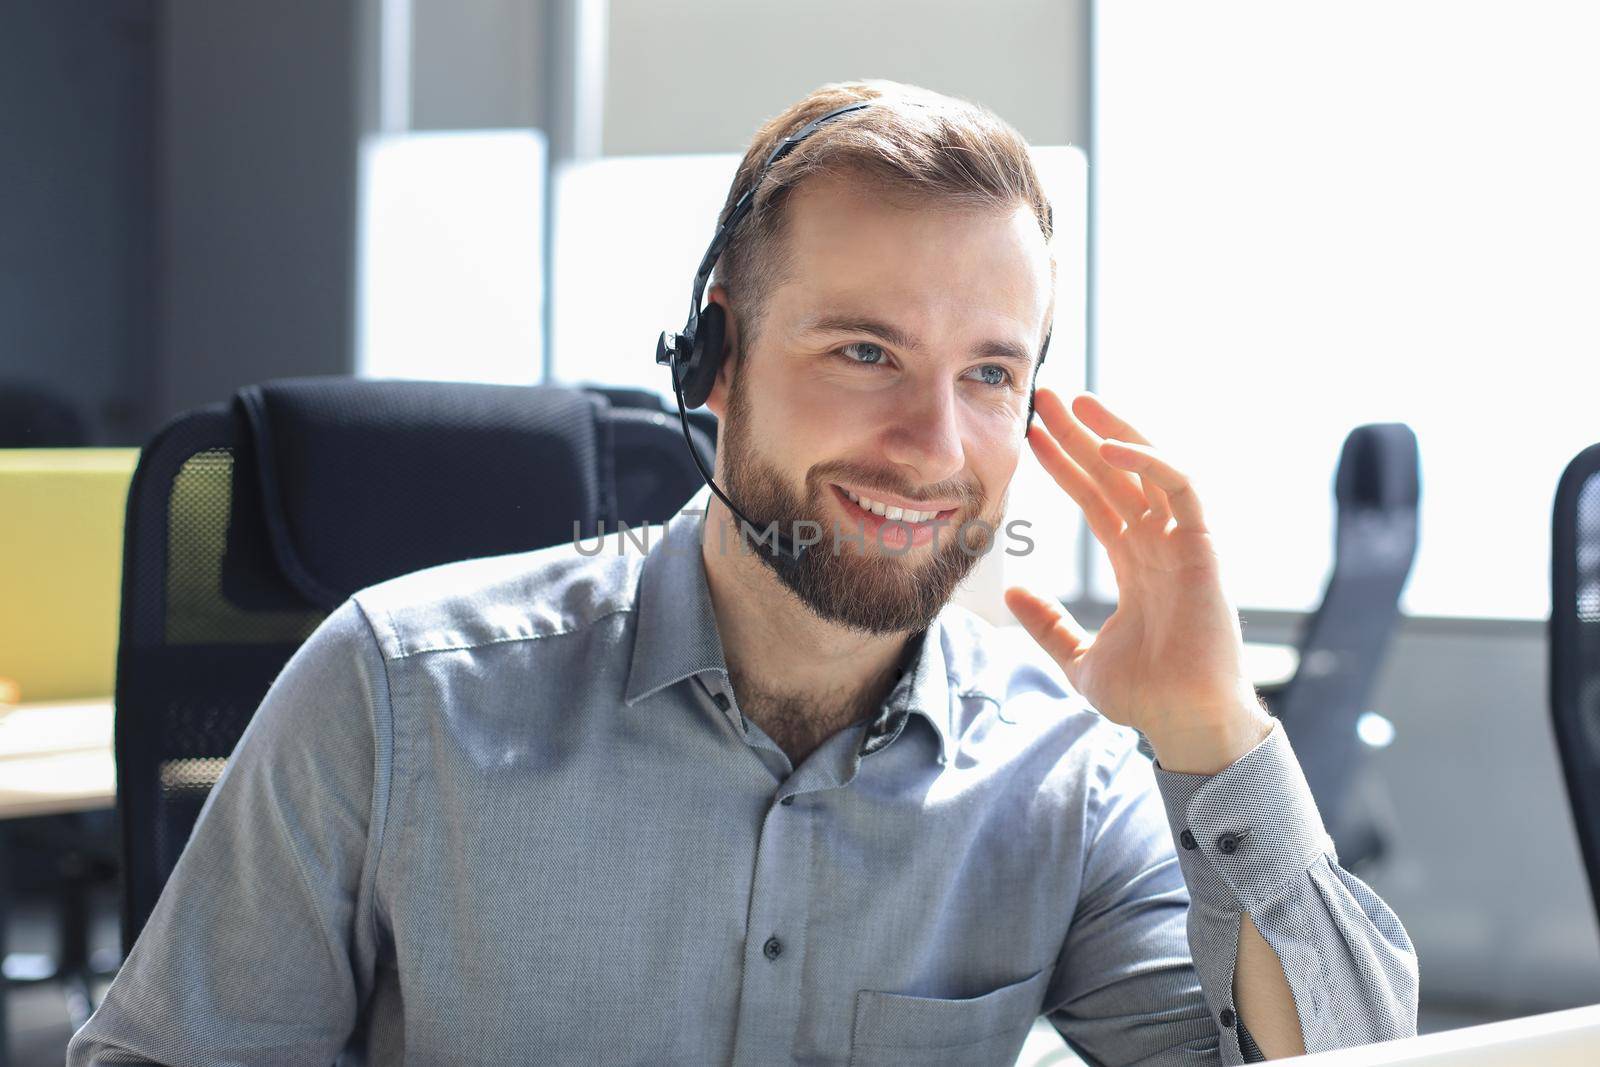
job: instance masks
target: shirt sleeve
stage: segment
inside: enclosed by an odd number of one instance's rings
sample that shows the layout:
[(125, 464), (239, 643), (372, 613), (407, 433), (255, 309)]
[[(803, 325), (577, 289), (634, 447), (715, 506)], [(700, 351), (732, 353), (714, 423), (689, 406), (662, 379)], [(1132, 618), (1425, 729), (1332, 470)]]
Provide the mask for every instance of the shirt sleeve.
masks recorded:
[(382, 655), (361, 608), (347, 600), (296, 652), (269, 690), (231, 754), (145, 927), (94, 1015), (74, 1036), (67, 1051), (68, 1067), (110, 1064), (268, 1063), (287, 1065), (332, 1063), (344, 1048), (371, 990), (379, 936), (374, 897), (392, 750), (387, 679)]
[(1230, 766), (1213, 776), (1175, 773), (1153, 765), (1176, 855), (1192, 899), (1187, 920), (1188, 940), (1209, 1013), (1220, 1034), (1223, 1064), (1247, 1063), (1246, 1053), (1256, 1053), (1233, 1004), (1233, 979), (1242, 914), (1247, 914), (1281, 962), (1294, 999), (1307, 1053), (1416, 1035), (1418, 975), (1415, 950), (1398, 917), (1367, 885), (1338, 865), (1337, 855), (1281, 723), (1275, 721), (1268, 737)]
[(1190, 898), (1174, 848), (1150, 761), (1138, 752), (1135, 732), (1104, 722), (1100, 729), (1107, 743), (1095, 761), (1083, 811), (1082, 871), (1077, 902), (1041, 1010), (1069, 1046), (1092, 1067), (1197, 1067), (1221, 1064), (1218, 1027), (1206, 1003), (1185, 935)]

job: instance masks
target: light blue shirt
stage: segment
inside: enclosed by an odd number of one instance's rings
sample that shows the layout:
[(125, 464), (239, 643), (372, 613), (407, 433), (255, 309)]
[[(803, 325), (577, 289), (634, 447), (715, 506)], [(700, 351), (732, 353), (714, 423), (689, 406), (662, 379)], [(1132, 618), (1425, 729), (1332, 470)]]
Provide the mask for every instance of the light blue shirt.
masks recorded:
[[(257, 1064), (1011, 1064), (1041, 1013), (1093, 1064), (1242, 1063), (1231, 989), (1241, 913), (1247, 911), (1282, 960), (1310, 1051), (1414, 1034), (1417, 962), (1401, 922), (1369, 888), (1341, 868), (1282, 728), (1216, 777), (1170, 774), (1139, 753), (1136, 733), (1100, 717), (1031, 642), (1010, 638), (952, 604), (917, 641), (879, 715), (837, 731), (796, 766), (741, 708), (728, 676), (700, 554), (703, 514), (684, 512), (660, 529), (648, 552), (582, 554), (572, 545), (433, 568), (362, 591), (333, 613), (284, 668), (234, 751), (155, 910), (99, 1009), (70, 1044), (68, 1063)], [(1216, 842), (1249, 831), (1231, 853)]]

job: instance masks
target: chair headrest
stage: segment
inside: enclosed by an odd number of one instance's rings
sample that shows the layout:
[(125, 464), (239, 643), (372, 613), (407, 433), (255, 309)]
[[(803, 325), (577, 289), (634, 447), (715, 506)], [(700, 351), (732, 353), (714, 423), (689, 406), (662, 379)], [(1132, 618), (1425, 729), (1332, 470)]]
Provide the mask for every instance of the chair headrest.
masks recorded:
[(1385, 511), (1416, 511), (1419, 499), (1419, 454), (1415, 433), (1405, 423), (1374, 423), (1358, 426), (1350, 432), (1344, 443), (1336, 479), (1336, 498), (1340, 509), (1373, 509)]
[(326, 378), (278, 380), (241, 389), (235, 403), (252, 441), (264, 521), (274, 557), (286, 580), (307, 600), (329, 611), (362, 587), (428, 566), (468, 558), (525, 551), (571, 540), (595, 536), (598, 519), (615, 511), (605, 399), (563, 387)]

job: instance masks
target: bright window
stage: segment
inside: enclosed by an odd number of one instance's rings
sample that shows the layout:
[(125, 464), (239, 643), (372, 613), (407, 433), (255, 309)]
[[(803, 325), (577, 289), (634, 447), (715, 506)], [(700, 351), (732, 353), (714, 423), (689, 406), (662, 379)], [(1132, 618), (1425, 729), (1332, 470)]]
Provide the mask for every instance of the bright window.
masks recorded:
[(537, 130), (435, 132), (374, 136), (362, 145), (357, 371), (367, 377), (524, 383), (538, 382), (542, 369), (545, 141)]
[[(1230, 591), (1241, 607), (1312, 609), (1332, 561), (1332, 477), (1345, 433), (1365, 421), (1404, 421), (1417, 433), (1423, 469), (1418, 558), (1402, 605), (1410, 614), (1530, 618), (1548, 616), (1549, 534), (1555, 484), (1568, 459), (1600, 437), (1600, 143), (1590, 133), (1600, 92), (1600, 6), (1545, 0), (1508, 5), (1415, 0), (1326, 5), (1284, 0), (1199, 5), (1171, 0), (1123, 0), (1097, 4), (1095, 50), (1097, 391), (1195, 476), (1229, 568)], [(1091, 586), (1098, 598), (1115, 599), (1115, 583), (1102, 557)]]

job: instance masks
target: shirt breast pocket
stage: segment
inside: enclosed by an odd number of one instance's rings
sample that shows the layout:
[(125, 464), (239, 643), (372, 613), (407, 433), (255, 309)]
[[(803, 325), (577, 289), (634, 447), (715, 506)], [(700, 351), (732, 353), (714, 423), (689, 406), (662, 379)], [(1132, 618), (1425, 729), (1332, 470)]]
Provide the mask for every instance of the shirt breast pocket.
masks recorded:
[(953, 1067), (957, 1065), (984, 1065), (988, 1067), (1010, 1067), (1017, 1058), (1040, 1009), (1053, 966), (1020, 980), (975, 997), (957, 999), (933, 998), (869, 990), (856, 992), (850, 1056), (851, 1067)]

